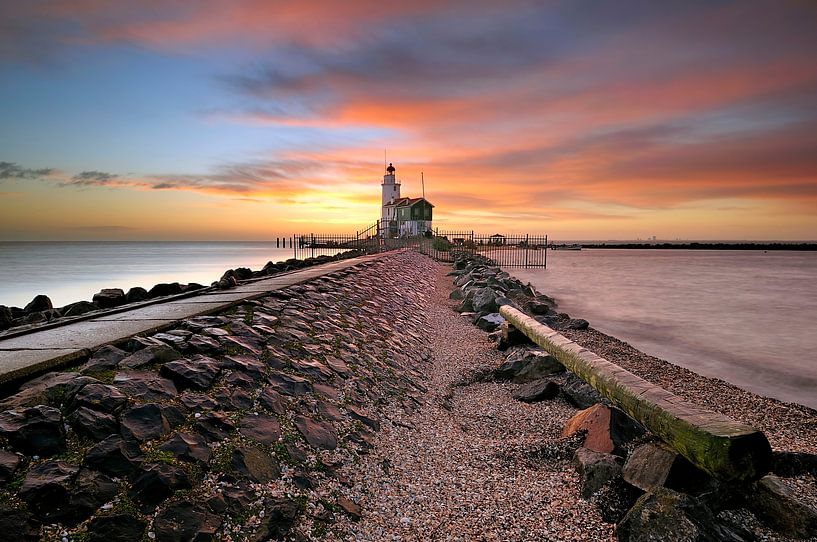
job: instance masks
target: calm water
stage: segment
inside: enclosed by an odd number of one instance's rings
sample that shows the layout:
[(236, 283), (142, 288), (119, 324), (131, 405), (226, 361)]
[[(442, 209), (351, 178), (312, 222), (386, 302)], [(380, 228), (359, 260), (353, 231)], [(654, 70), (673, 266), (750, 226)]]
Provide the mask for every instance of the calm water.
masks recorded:
[(600, 249), (577, 252), (549, 252), (547, 270), (508, 270), (521, 280), (530, 282), (540, 291), (556, 298), (561, 311), (589, 320), (593, 327), (626, 341), (645, 352), (707, 376), (719, 378), (756, 393), (817, 408), (817, 253), (798, 252), (649, 250)]
[(292, 249), (277, 249), (274, 242), (187, 242), (181, 243), (95, 242), (31, 243), (0, 242), (0, 304), (12, 306), (25, 306), (35, 295), (43, 293), (49, 296), (56, 307), (80, 300), (88, 300), (101, 289), (117, 287), (125, 290), (137, 286), (148, 288), (160, 282), (195, 282), (207, 285), (216, 280), (229, 268), (244, 267), (258, 270), (269, 261), (279, 261), (294, 257)]

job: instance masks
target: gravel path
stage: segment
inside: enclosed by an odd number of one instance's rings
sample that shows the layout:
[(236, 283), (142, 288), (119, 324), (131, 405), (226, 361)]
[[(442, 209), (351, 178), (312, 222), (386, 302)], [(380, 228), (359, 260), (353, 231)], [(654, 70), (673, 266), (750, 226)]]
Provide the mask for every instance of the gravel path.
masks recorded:
[[(411, 414), (395, 409), (381, 431), (375, 449), (359, 463), (348, 468), (349, 497), (363, 506), (363, 518), (356, 523), (345, 520), (335, 532), (348, 532), (342, 540), (457, 540), (468, 541), (613, 540), (613, 526), (602, 522), (595, 507), (579, 498), (579, 478), (570, 463), (575, 444), (560, 439), (561, 428), (575, 410), (561, 400), (526, 405), (511, 398), (518, 385), (480, 381), (479, 372), (495, 368), (502, 359), (482, 332), (465, 319), (453, 313), (448, 296), (451, 288), (446, 266), (429, 262), (436, 276), (435, 288), (425, 316), (434, 354), (433, 363), (427, 368), (428, 390), (425, 404)], [(549, 460), (535, 459), (544, 448)]]

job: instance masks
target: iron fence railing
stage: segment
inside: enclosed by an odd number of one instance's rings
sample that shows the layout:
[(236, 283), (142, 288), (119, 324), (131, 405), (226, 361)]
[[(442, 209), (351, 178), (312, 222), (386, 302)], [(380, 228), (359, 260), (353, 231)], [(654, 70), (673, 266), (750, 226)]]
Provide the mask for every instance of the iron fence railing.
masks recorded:
[[(294, 258), (301, 259), (352, 251), (368, 254), (397, 249), (413, 249), (440, 261), (452, 262), (462, 254), (474, 255), (478, 254), (493, 260), (497, 265), (507, 267), (546, 267), (548, 240), (547, 235), (511, 235), (497, 234), (489, 235), (477, 234), (472, 230), (442, 230), (436, 229), (415, 235), (394, 235), (394, 224), (385, 225), (379, 221), (374, 224), (353, 234), (305, 234), (293, 236), (291, 244), (294, 250)], [(398, 225), (396, 231), (406, 231)]]

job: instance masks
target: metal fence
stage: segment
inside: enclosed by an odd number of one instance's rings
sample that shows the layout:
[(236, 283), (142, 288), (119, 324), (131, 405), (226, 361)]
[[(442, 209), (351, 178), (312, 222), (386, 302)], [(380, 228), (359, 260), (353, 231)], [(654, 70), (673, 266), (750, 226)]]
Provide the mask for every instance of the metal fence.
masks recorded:
[(478, 254), (493, 260), (497, 265), (506, 267), (543, 268), (547, 266), (547, 251), (548, 239), (546, 235), (509, 235), (499, 234), (487, 235), (477, 234), (472, 230), (441, 230), (437, 229), (417, 235), (392, 236), (388, 234), (395, 228), (382, 228), (380, 221), (354, 234), (306, 234), (293, 236), (294, 258), (303, 259), (325, 255), (329, 256), (348, 251), (357, 251), (368, 254), (397, 249), (412, 249), (441, 261), (451, 262), (463, 254), (471, 255)]

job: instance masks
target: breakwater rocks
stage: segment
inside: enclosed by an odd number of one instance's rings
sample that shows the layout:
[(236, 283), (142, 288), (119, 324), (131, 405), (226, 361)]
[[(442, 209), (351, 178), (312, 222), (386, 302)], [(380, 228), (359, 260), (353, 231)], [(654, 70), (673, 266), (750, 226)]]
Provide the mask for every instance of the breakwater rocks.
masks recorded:
[(332, 256), (320, 256), (303, 260), (291, 259), (274, 263), (270, 261), (261, 270), (253, 271), (248, 268), (229, 269), (216, 281), (208, 287), (197, 283), (181, 284), (177, 282), (156, 284), (148, 290), (141, 287), (130, 288), (127, 292), (119, 288), (106, 288), (94, 295), (91, 301), (83, 300), (60, 307), (53, 307), (51, 299), (47, 295), (39, 294), (23, 308), (0, 305), (0, 337), (5, 330), (21, 331), (51, 323), (81, 317), (93, 317), (114, 310), (147, 302), (163, 301), (171, 296), (189, 295), (201, 290), (222, 289), (229, 289), (243, 282), (319, 264), (355, 257), (361, 255), (361, 251), (351, 250)]
[[(521, 383), (514, 398), (527, 403), (564, 400), (582, 409), (565, 423), (561, 436), (575, 439), (573, 462), (581, 478), (580, 495), (596, 505), (603, 520), (617, 524), (615, 532), (619, 541), (659, 540), (784, 540), (817, 537), (817, 455), (798, 451), (776, 450), (768, 467), (772, 473), (760, 472), (751, 480), (723, 482), (696, 468), (673, 448), (650, 433), (559, 364), (550, 354), (528, 342), (526, 337), (503, 322), (496, 312), (501, 305), (511, 305), (547, 325), (575, 335), (577, 339), (593, 337), (597, 346), (616, 344), (615, 340), (605, 341), (587, 325), (555, 311), (555, 303), (509, 276), (487, 260), (478, 258), (458, 260), (452, 273), (457, 288), (450, 297), (463, 300), (456, 308), (484, 330), (502, 327), (491, 334), (499, 348), (507, 351), (506, 360), (482, 378)], [(766, 417), (777, 421), (760, 424), (779, 434), (769, 435), (772, 442), (787, 442), (797, 449), (815, 449), (815, 436), (806, 434), (817, 413), (803, 407), (785, 405), (767, 399)], [(715, 382), (721, 392), (730, 391), (728, 384)], [(775, 431), (780, 426), (794, 423), (802, 426)], [(654, 378), (659, 364), (653, 364), (653, 373), (643, 378)], [(691, 386), (697, 385), (696, 378), (689, 378)], [(752, 415), (740, 410), (741, 418)], [(720, 404), (732, 406), (729, 399)]]
[(163, 333), (134, 338), (124, 345), (102, 347), (78, 367), (36, 378), (0, 401), (0, 530), (3, 540), (151, 540), (168, 541), (312, 539), (331, 532), (339, 518), (359, 519), (364, 510), (349, 496), (343, 471), (371, 450), (387, 412), (412, 411), (424, 402), (423, 370), (430, 356), (424, 314), (429, 280), (423, 271), (429, 260), (415, 253), (400, 253), (284, 289), (216, 316), (192, 318)]

